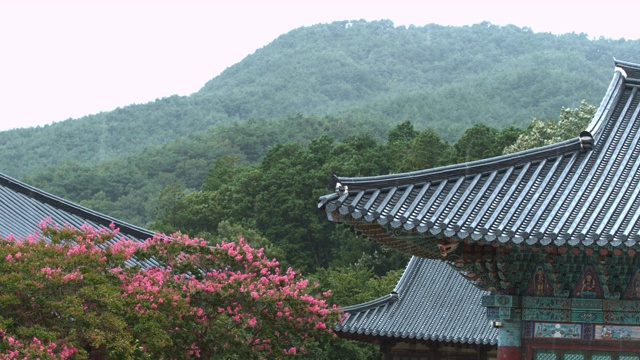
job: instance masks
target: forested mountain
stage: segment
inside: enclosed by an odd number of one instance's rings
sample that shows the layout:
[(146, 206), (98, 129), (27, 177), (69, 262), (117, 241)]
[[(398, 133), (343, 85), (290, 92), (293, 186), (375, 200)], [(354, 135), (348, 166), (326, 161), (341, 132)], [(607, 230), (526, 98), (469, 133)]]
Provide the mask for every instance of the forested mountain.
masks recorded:
[[(297, 114), (314, 117), (329, 115), (343, 120), (365, 122), (384, 132), (403, 120), (411, 120), (418, 128), (431, 127), (447, 141), (455, 141), (467, 127), (479, 123), (500, 127), (511, 125), (525, 126), (532, 117), (554, 118), (562, 106), (576, 107), (583, 98), (592, 103), (598, 102), (611, 76), (613, 57), (631, 60), (640, 59), (640, 42), (606, 39), (590, 40), (586, 35), (568, 34), (559, 36), (511, 26), (497, 26), (486, 23), (463, 27), (427, 26), (395, 27), (391, 21), (345, 21), (300, 28), (283, 35), (210, 81), (197, 93), (184, 97), (175, 96), (41, 127), (0, 132), (0, 170), (13, 177), (21, 177), (43, 168), (63, 163), (94, 164), (141, 152), (220, 126), (250, 119), (263, 123)], [(346, 126), (344, 132), (359, 132), (364, 129)]]
[(225, 156), (232, 156), (241, 164), (252, 164), (257, 162), (265, 155), (269, 148), (280, 143), (293, 142), (306, 145), (315, 137), (326, 135), (340, 141), (351, 132), (343, 131), (353, 126), (377, 139), (386, 138), (386, 131), (363, 121), (348, 121), (329, 116), (317, 117), (304, 117), (299, 114), (266, 122), (251, 120), (246, 120), (213, 128), (187, 137), (181, 137), (167, 144), (150, 148), (114, 159), (94, 164), (81, 164), (71, 161), (37, 170), (28, 175), (23, 176), (22, 180), (80, 204), (139, 225), (146, 226), (156, 217), (154, 211), (158, 204), (158, 197), (162, 189), (168, 186), (178, 184), (185, 189), (199, 189), (216, 160)]
[(558, 36), (547, 33), (533, 33), (530, 29), (513, 26), (497, 26), (486, 23), (462, 27), (446, 27), (433, 24), (421, 27), (394, 27), (392, 22), (344, 21), (298, 29), (280, 37), (207, 83), (197, 95), (223, 100), (220, 104), (228, 116), (242, 118), (251, 117), (270, 118), (286, 115), (293, 109), (304, 114), (336, 114), (348, 118), (382, 119), (391, 123), (409, 119), (419, 126), (431, 126), (448, 141), (455, 141), (465, 129), (480, 122), (493, 126), (524, 125), (533, 117), (554, 118), (562, 106), (575, 107), (584, 99), (592, 104), (599, 101), (612, 75), (612, 58), (631, 59), (640, 57), (639, 41), (589, 40), (586, 35), (569, 34)]

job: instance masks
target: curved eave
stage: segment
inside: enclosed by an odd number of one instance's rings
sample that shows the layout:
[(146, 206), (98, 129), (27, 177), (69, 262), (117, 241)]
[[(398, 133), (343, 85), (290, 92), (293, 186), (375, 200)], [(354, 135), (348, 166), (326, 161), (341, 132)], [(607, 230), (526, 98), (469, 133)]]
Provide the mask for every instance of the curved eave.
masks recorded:
[(640, 64), (638, 64), (626, 61), (619, 60), (614, 58), (614, 63), (617, 69), (621, 69), (624, 73), (624, 77), (631, 81), (636, 81), (640, 79)]
[(538, 148), (476, 161), (411, 172), (367, 177), (340, 177), (334, 174), (334, 180), (349, 187), (349, 191), (362, 189), (394, 187), (424, 182), (431, 182), (454, 177), (469, 176), (490, 172), (498, 168), (516, 167), (524, 164), (542, 159), (556, 157), (570, 152), (591, 150), (593, 143), (593, 139), (589, 133), (584, 133), (583, 136)]
[(364, 303), (355, 305), (343, 307), (344, 312), (349, 314), (354, 313), (365, 311), (383, 306), (393, 302), (397, 301), (397, 294), (388, 294), (384, 296)]

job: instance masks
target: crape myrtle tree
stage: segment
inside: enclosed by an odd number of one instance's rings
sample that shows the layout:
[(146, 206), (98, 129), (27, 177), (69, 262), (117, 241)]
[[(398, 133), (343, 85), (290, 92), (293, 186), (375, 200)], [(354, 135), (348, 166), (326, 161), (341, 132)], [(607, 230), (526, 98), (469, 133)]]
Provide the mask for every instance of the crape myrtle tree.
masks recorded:
[(339, 317), (338, 309), (327, 305), (328, 292), (316, 293), (316, 288), (292, 269), (282, 270), (277, 261), (264, 256), (263, 251), (252, 248), (242, 239), (210, 246), (204, 240), (177, 234), (170, 236), (156, 235), (143, 242), (128, 240), (118, 234), (118, 229), (95, 229), (85, 225), (79, 229), (43, 221), (35, 234), (24, 238), (5, 237), (0, 240), (0, 359), (81, 359), (85, 358), (146, 359), (220, 358), (225, 359), (270, 359), (305, 354), (305, 345), (334, 337), (330, 329)]

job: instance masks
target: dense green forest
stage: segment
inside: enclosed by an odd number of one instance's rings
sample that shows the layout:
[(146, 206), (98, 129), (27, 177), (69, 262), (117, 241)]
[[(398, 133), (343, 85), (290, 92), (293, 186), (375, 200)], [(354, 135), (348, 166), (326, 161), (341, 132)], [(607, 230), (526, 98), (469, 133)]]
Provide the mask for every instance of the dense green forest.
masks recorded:
[[(639, 41), (590, 39), (584, 34), (551, 35), (513, 26), (498, 26), (487, 23), (461, 27), (451, 27), (435, 25), (396, 27), (389, 21), (345, 21), (299, 28), (279, 37), (210, 81), (198, 92), (189, 96), (174, 96), (41, 127), (0, 132), (0, 167), (5, 174), (20, 178), (40, 169), (61, 164), (94, 164), (148, 151), (152, 153), (160, 146), (177, 141), (189, 142), (192, 136), (209, 137), (201, 133), (246, 120), (264, 124), (299, 114), (306, 118), (334, 117), (356, 124), (341, 129), (346, 134), (363, 133), (362, 123), (367, 123), (374, 136), (380, 136), (401, 121), (411, 120), (419, 130), (430, 126), (446, 141), (454, 143), (469, 126), (480, 123), (499, 128), (511, 125), (523, 127), (533, 118), (553, 119), (563, 106), (576, 108), (583, 99), (596, 104), (604, 92), (611, 75), (614, 57), (632, 61), (640, 58)], [(216, 150), (231, 153), (238, 150), (217, 143)]]
[(169, 185), (180, 184), (183, 188), (193, 190), (200, 189), (210, 169), (218, 158), (232, 155), (241, 164), (254, 164), (260, 161), (270, 148), (280, 143), (295, 142), (302, 145), (309, 144), (314, 137), (326, 135), (339, 141), (346, 136), (344, 129), (355, 125), (364, 133), (375, 139), (382, 139), (386, 133), (380, 126), (363, 121), (349, 121), (330, 116), (306, 117), (298, 114), (268, 122), (248, 120), (214, 128), (188, 137), (181, 137), (168, 144), (151, 148), (115, 159), (94, 164), (81, 164), (69, 161), (33, 172), (22, 177), (24, 181), (52, 193), (126, 221), (147, 227), (154, 219), (160, 191)]

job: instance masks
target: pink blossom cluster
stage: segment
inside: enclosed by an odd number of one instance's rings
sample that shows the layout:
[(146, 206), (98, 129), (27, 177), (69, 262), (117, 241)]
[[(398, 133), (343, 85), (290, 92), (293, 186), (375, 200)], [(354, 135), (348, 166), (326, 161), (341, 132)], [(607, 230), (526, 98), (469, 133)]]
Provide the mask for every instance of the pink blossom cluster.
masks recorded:
[[(335, 308), (329, 309), (325, 299), (328, 293), (317, 296), (310, 295), (310, 283), (290, 268), (283, 272), (279, 267), (279, 262), (265, 257), (262, 249), (254, 249), (241, 238), (236, 242), (208, 246), (205, 241), (190, 239), (184, 236), (167, 237), (157, 236), (144, 243), (143, 248), (175, 269), (186, 263), (192, 264), (203, 271), (199, 274), (174, 273), (172, 277), (167, 276), (166, 281), (183, 292), (190, 308), (189, 315), (195, 323), (201, 323), (211, 327), (213, 323), (223, 323), (229, 329), (241, 329), (250, 336), (242, 338), (220, 336), (208, 340), (220, 349), (232, 344), (261, 351), (273, 352), (282, 350), (282, 354), (296, 354), (300, 349), (290, 345), (285, 350), (275, 348), (279, 344), (288, 345), (307, 339), (313, 331), (331, 332), (326, 323), (333, 320), (332, 314), (337, 313)], [(204, 344), (196, 342), (191, 345), (192, 350)], [(169, 250), (174, 247), (181, 250), (172, 254)], [(141, 288), (136, 282), (134, 287)]]
[(14, 360), (34, 358), (51, 359), (69, 359), (78, 351), (76, 348), (67, 346), (64, 344), (58, 345), (53, 342), (44, 342), (35, 337), (30, 342), (23, 342), (11, 336), (7, 335), (4, 331), (0, 329), (0, 337), (1, 341), (0, 346), (3, 350), (0, 354), (0, 359)]
[[(109, 229), (95, 229), (86, 225), (78, 229), (68, 226), (54, 225), (49, 219), (40, 223), (40, 230), (35, 236), (24, 239), (0, 238), (6, 266), (15, 266), (16, 261), (32, 256), (36, 250), (46, 252), (46, 261), (38, 265), (34, 272), (47, 281), (42, 287), (58, 286), (55, 293), (73, 294), (88, 282), (86, 272), (91, 274), (90, 279), (105, 275), (104, 282), (115, 281), (118, 298), (135, 312), (125, 316), (132, 321), (158, 321), (155, 329), (163, 329), (174, 351), (189, 356), (209, 358), (231, 350), (286, 356), (294, 356), (303, 353), (305, 339), (323, 334), (331, 334), (329, 323), (337, 320), (339, 315), (335, 307), (330, 308), (325, 300), (330, 293), (312, 295), (317, 284), (312, 285), (292, 268), (282, 270), (278, 261), (265, 257), (263, 249), (254, 249), (242, 238), (235, 242), (210, 245), (204, 240), (177, 234), (170, 236), (157, 234), (143, 242), (133, 241), (122, 238), (113, 224)], [(90, 315), (91, 311), (104, 311), (105, 307), (99, 307), (99, 296), (80, 300), (80, 310), (73, 308), (69, 310), (73, 318)], [(35, 339), (25, 347), (38, 346), (51, 347), (56, 359), (70, 356), (75, 348), (41, 343)], [(164, 266), (139, 269), (126, 266), (126, 261), (133, 259), (151, 259)], [(3, 338), (7, 345), (3, 349), (19, 349)], [(152, 351), (151, 343), (142, 343), (145, 349)], [(62, 302), (53, 302), (51, 306), (61, 306)], [(7, 350), (0, 359), (9, 358)]]

